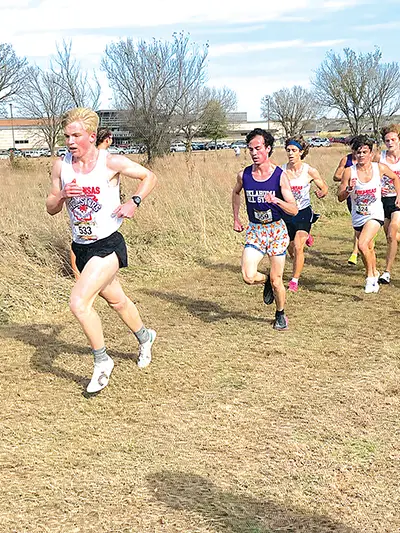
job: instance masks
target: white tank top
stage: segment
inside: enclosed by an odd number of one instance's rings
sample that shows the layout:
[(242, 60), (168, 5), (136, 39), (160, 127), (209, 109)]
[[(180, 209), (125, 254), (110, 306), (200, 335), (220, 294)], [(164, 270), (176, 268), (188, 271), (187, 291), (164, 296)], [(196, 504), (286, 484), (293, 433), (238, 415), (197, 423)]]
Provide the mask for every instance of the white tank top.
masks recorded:
[(61, 170), (61, 182), (63, 187), (74, 180), (84, 189), (84, 196), (69, 198), (66, 203), (71, 225), (73, 241), (80, 244), (87, 244), (106, 237), (118, 230), (124, 219), (115, 217), (112, 213), (120, 205), (119, 188), (119, 177), (117, 186), (110, 186), (106, 164), (107, 150), (99, 150), (97, 163), (93, 170), (87, 174), (76, 173), (72, 166), (72, 154), (67, 153), (63, 160)]
[(305, 209), (311, 205), (310, 196), (310, 183), (308, 173), (309, 169), (309, 165), (303, 162), (300, 175), (295, 178), (289, 178), (292, 174), (291, 170), (287, 170), (287, 164), (282, 165), (283, 172), (288, 172), (289, 181), (292, 192), (299, 210)]
[(351, 166), (351, 182), (354, 188), (350, 195), (352, 206), (351, 214), (353, 227), (359, 227), (364, 225), (367, 221), (372, 219), (384, 221), (384, 214), (383, 205), (381, 199), (381, 181), (379, 167), (379, 163), (372, 163), (373, 172), (372, 177), (367, 183), (362, 183), (358, 178), (356, 163)]
[[(382, 181), (382, 197), (391, 197), (396, 196), (396, 191), (394, 185), (393, 180), (384, 175), (383, 174)], [(389, 163), (387, 160), (387, 151), (382, 151), (380, 158), (380, 163), (386, 164), (390, 169), (400, 177), (400, 160), (396, 163)]]

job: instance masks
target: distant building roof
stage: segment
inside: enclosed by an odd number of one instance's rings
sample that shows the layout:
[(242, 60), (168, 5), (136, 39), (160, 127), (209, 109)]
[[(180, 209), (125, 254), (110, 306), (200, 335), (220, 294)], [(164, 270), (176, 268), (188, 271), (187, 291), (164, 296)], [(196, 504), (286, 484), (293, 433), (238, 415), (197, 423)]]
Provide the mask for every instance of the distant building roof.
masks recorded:
[(21, 127), (25, 126), (30, 127), (40, 125), (43, 123), (43, 119), (20, 118), (15, 118), (11, 119), (7, 118), (8, 119), (0, 119), (0, 127)]

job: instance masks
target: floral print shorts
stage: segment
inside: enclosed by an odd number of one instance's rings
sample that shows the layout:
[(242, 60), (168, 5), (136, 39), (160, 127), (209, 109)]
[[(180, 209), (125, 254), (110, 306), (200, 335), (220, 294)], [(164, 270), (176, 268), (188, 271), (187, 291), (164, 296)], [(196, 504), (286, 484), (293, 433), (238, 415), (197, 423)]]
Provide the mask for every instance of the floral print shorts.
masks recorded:
[(268, 223), (269, 224), (258, 224), (249, 222), (246, 232), (246, 238), (245, 247), (251, 247), (256, 249), (265, 255), (272, 256), (277, 256), (285, 254), (290, 241), (285, 221), (281, 219), (281, 220)]

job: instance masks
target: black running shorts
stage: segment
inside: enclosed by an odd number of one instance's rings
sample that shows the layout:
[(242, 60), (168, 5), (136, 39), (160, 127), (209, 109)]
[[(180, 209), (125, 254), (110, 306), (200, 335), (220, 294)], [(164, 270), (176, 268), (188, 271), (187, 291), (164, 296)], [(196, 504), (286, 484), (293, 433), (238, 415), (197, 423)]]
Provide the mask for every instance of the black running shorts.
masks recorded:
[(397, 196), (389, 196), (387, 197), (382, 197), (382, 202), (384, 210), (384, 215), (385, 219), (389, 219), (390, 220), (393, 213), (397, 211), (400, 211), (400, 208), (395, 205), (396, 197)]
[(91, 258), (96, 256), (101, 257), (105, 257), (115, 252), (118, 258), (120, 268), (127, 267), (128, 265), (127, 250), (124, 238), (119, 232), (115, 232), (107, 237), (88, 244), (80, 244), (73, 242), (72, 245), (72, 249), (76, 257), (76, 264), (80, 273)]
[[(363, 229), (366, 223), (361, 226), (353, 227), (354, 231), (359, 232), (361, 232)], [(377, 222), (382, 226), (384, 225), (384, 222), (380, 220), (375, 219), (371, 219), (369, 220), (373, 220)]]
[(351, 214), (352, 210), (352, 203), (351, 198), (352, 197), (348, 196), (346, 202), (349, 213)]
[(312, 222), (313, 216), (313, 212), (310, 206), (304, 209), (299, 210), (298, 214), (291, 218), (285, 220), (290, 240), (293, 241), (295, 237), (296, 232), (301, 230), (309, 233), (311, 229)]

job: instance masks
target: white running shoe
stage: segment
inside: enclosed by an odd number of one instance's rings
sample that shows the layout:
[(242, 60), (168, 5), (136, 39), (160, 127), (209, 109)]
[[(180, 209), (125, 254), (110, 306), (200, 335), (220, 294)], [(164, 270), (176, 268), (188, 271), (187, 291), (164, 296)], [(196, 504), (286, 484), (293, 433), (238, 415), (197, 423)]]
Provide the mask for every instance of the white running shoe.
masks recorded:
[(390, 273), (386, 271), (385, 272), (384, 271), (380, 277), (379, 276), (378, 282), (381, 284), (390, 284), (391, 278)]
[(108, 356), (107, 360), (100, 363), (94, 365), (94, 368), (92, 378), (86, 389), (88, 393), (94, 393), (98, 392), (107, 386), (114, 366), (113, 360)]
[(151, 348), (155, 340), (156, 336), (156, 332), (152, 329), (148, 329), (150, 337), (148, 341), (144, 343), (139, 345), (139, 355), (137, 363), (138, 367), (142, 369), (147, 367), (150, 363), (152, 359)]
[(366, 278), (365, 293), (377, 293), (379, 290), (379, 285), (376, 278), (374, 277), (368, 277)]

